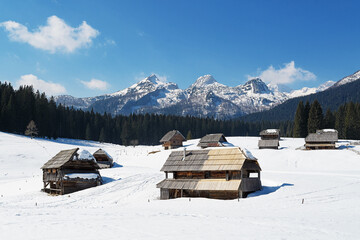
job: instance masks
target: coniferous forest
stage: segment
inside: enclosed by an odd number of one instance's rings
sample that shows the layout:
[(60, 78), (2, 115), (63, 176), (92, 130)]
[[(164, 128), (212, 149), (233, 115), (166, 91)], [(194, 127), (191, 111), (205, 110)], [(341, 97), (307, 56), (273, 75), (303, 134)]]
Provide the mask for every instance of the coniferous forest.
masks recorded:
[(32, 119), (35, 123), (40, 137), (57, 138), (66, 138), (83, 139), (127, 145), (148, 144), (158, 144), (161, 137), (170, 130), (177, 129), (187, 138), (199, 138), (209, 133), (223, 133), (227, 136), (258, 136), (260, 131), (267, 128), (279, 128), (283, 136), (303, 137), (315, 128), (335, 128), (339, 130), (339, 138), (359, 139), (360, 104), (349, 103), (339, 107), (337, 111), (333, 112), (329, 110), (323, 115), (320, 104), (316, 101), (300, 106), (304, 103), (299, 104), (295, 117), (295, 121), (272, 122), (268, 121), (256, 122), (246, 122), (238, 119), (226, 120), (219, 120), (211, 118), (198, 118), (189, 116), (183, 117), (179, 116), (151, 114), (123, 116), (119, 115), (115, 116), (106, 113), (100, 114), (93, 111), (85, 111), (57, 105), (53, 98), (49, 98), (43, 93), (35, 92), (31, 86), (22, 86), (16, 91), (9, 83), (0, 83), (0, 131), (23, 134)]

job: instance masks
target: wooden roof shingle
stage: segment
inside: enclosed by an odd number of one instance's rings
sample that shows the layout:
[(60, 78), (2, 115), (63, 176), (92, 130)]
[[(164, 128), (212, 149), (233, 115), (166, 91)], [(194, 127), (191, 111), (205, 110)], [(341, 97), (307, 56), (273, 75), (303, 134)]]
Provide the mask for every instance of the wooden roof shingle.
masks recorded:
[(185, 140), (186, 140), (184, 136), (177, 130), (173, 130), (171, 131), (170, 131), (163, 136), (160, 140), (161, 144), (163, 142), (167, 142), (171, 140), (175, 135), (180, 135), (184, 141)]
[(335, 130), (317, 130), (317, 132), (315, 133), (311, 133), (305, 138), (305, 142), (307, 143), (316, 142), (320, 143), (333, 142), (337, 142), (338, 140), (338, 132)]
[[(166, 171), (170, 172), (177, 171), (220, 171), (241, 170), (246, 160), (254, 162), (257, 166), (257, 170), (261, 170), (256, 159), (249, 157), (239, 148), (215, 148), (217, 149), (201, 150), (174, 151), (168, 156), (168, 158), (161, 169), (161, 171)], [(183, 157), (185, 152), (185, 158)]]
[(80, 148), (74, 148), (76, 149), (63, 150), (58, 153), (41, 167), (41, 169), (59, 168), (67, 162), (72, 159), (72, 158), (79, 149)]
[[(84, 159), (79, 159), (79, 157), (82, 157), (77, 153), (79, 149), (80, 148), (73, 148), (75, 149), (63, 150), (58, 153), (41, 167), (41, 169), (56, 169), (60, 168), (71, 161), (83, 163), (90, 163), (90, 165), (94, 168), (98, 169), (99, 167), (95, 160), (95, 159), (90, 153), (85, 150), (84, 150), (79, 154), (82, 155), (80, 154), (84, 152), (88, 153), (84, 155), (87, 157)], [(88, 157), (92, 157), (91, 159)], [(89, 154), (89, 156), (86, 155)]]

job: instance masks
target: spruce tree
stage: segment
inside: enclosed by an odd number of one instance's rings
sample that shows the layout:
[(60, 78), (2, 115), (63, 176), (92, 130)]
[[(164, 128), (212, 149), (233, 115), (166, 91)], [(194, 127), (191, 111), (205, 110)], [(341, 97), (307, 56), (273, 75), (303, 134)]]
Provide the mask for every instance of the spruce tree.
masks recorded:
[(338, 137), (341, 138), (345, 138), (345, 106), (343, 105), (341, 105), (336, 112), (335, 117), (335, 128), (338, 132)]
[(334, 129), (335, 127), (335, 116), (331, 110), (329, 109), (328, 108), (324, 117), (323, 126), (323, 128)]
[(322, 128), (323, 116), (322, 110), (321, 106), (317, 100), (314, 100), (310, 107), (308, 122), (308, 133), (315, 133), (316, 131), (317, 130)]
[(304, 106), (302, 101), (301, 100), (298, 104), (297, 109), (295, 114), (294, 125), (293, 133), (293, 137), (299, 138), (300, 137), (305, 137), (306, 133), (304, 125), (305, 124), (304, 111)]
[(346, 104), (345, 113), (345, 123), (344, 121), (345, 135), (346, 139), (357, 139), (359, 138), (360, 130), (360, 125), (358, 116), (355, 105), (353, 102), (349, 102), (351, 103)]
[(99, 142), (105, 142), (105, 137), (106, 139), (105, 135), (105, 132), (104, 127), (102, 127), (100, 133), (99, 138)]
[(309, 101), (306, 101), (306, 103), (304, 107), (304, 120), (305, 118), (303, 129), (304, 127), (304, 136), (305, 138), (308, 134), (308, 121), (309, 117), (310, 105)]

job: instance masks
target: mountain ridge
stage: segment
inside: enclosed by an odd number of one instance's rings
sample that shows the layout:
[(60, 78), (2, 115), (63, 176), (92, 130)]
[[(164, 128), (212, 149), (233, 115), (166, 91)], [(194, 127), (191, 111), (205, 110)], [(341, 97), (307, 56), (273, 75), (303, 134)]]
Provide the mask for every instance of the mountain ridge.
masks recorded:
[[(134, 113), (146, 113), (171, 114), (185, 116), (187, 115), (199, 117), (212, 117), (222, 119), (228, 119), (266, 110), (284, 102), (293, 96), (289, 93), (282, 92), (265, 84), (260, 78), (251, 79), (245, 83), (234, 87), (230, 87), (220, 83), (211, 75), (207, 74), (199, 77), (195, 82), (185, 89), (180, 89), (176, 83), (161, 81), (153, 74), (125, 89), (109, 94), (94, 97), (76, 98), (69, 95), (62, 95), (55, 97), (56, 103), (68, 106), (72, 106), (77, 109), (92, 110), (101, 113), (107, 112), (113, 115), (121, 114), (126, 115)], [(301, 92), (298, 92), (296, 96), (301, 95), (305, 95), (320, 90), (317, 88), (308, 88)]]

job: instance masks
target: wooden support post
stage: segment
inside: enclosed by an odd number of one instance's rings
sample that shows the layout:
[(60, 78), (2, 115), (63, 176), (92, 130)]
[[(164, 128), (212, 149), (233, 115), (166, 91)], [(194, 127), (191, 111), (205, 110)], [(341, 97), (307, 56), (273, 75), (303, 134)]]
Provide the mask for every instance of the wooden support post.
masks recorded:
[(165, 172), (165, 178), (168, 179), (168, 172)]
[(183, 197), (183, 189), (181, 189), (181, 197)]

